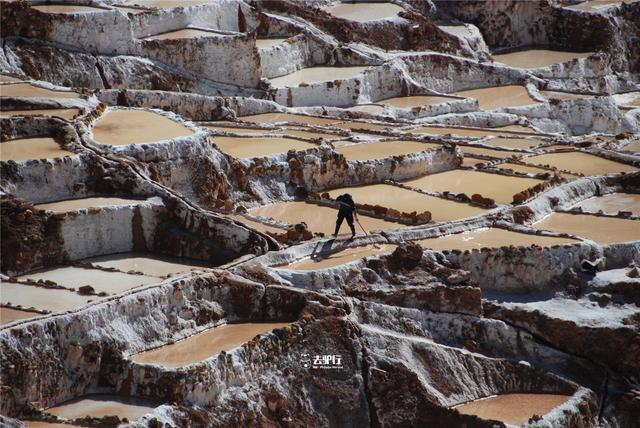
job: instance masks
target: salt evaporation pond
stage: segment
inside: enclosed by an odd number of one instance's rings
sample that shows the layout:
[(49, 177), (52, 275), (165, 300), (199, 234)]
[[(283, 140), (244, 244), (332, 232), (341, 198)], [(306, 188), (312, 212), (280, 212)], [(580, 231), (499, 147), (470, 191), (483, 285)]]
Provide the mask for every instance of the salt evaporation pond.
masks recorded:
[(636, 220), (582, 214), (558, 213), (554, 212), (543, 219), (533, 224), (532, 227), (542, 230), (547, 230), (561, 233), (565, 233), (589, 239), (602, 244), (624, 242), (640, 240), (640, 221)]
[(131, 252), (99, 256), (82, 260), (104, 268), (114, 268), (124, 272), (135, 271), (151, 276), (165, 276), (202, 268), (207, 266), (206, 262), (189, 259), (144, 253), (135, 253)]
[(72, 211), (76, 211), (80, 209), (123, 206), (140, 204), (140, 203), (145, 201), (141, 199), (132, 199), (113, 197), (92, 197), (88, 198), (84, 198), (67, 200), (44, 203), (34, 205), (35, 209), (48, 210), (55, 212), (62, 213)]
[(286, 38), (267, 38), (265, 39), (256, 39), (256, 46), (260, 49), (266, 49), (279, 45), (283, 43), (288, 39)]
[(391, 253), (395, 249), (394, 245), (385, 244), (376, 246), (372, 245), (348, 248), (334, 253), (328, 254), (324, 252), (315, 254), (311, 258), (306, 258), (280, 268), (302, 271), (309, 271), (328, 268), (359, 260), (363, 258), (373, 256)]
[(12, 306), (21, 306), (25, 308), (34, 308), (38, 310), (46, 310), (54, 312), (64, 311), (74, 309), (85, 305), (91, 300), (96, 300), (97, 296), (82, 296), (74, 292), (68, 290), (47, 288), (21, 284), (4, 282), (0, 284), (0, 298), (2, 304), (6, 304), (11, 303)]
[(166, 40), (189, 39), (194, 39), (198, 38), (219, 36), (219, 34), (211, 31), (207, 31), (199, 29), (187, 28), (177, 30), (145, 37), (144, 40)]
[(157, 113), (142, 110), (124, 109), (113, 110), (109, 108), (95, 124), (92, 131), (95, 139), (98, 143), (119, 146), (133, 144), (151, 143), (181, 137), (192, 135), (192, 131), (181, 124)]
[(318, 147), (318, 145), (308, 142), (290, 138), (266, 137), (236, 137), (216, 136), (211, 138), (211, 141), (219, 147), (224, 152), (236, 158), (249, 158), (267, 156), (280, 153), (285, 153), (291, 150), (301, 151)]
[(95, 7), (79, 5), (33, 5), (32, 8), (44, 13), (55, 14), (71, 14), (78, 13), (99, 12), (103, 12), (108, 9), (104, 9)]
[(422, 152), (428, 150), (443, 147), (439, 144), (433, 143), (424, 143), (416, 141), (410, 141), (399, 140), (395, 141), (387, 141), (381, 142), (363, 143), (340, 147), (335, 150), (346, 157), (347, 160), (358, 160), (362, 161), (385, 158), (388, 157), (405, 155)]
[(76, 99), (80, 97), (78, 93), (70, 91), (63, 91), (53, 90), (37, 86), (27, 83), (16, 83), (14, 84), (10, 84), (0, 85), (0, 96), (3, 97), (30, 98), (72, 98)]
[(15, 309), (7, 307), (0, 307), (0, 325), (7, 324), (14, 321), (36, 317), (42, 315), (37, 313)]
[(34, 109), (32, 110), (7, 110), (0, 112), (0, 115), (5, 116), (30, 116), (41, 115), (45, 116), (58, 117), (69, 120), (69, 119), (73, 119), (76, 115), (80, 114), (80, 109)]
[(461, 91), (454, 93), (454, 95), (473, 98), (477, 99), (481, 110), (492, 110), (505, 107), (515, 107), (533, 104), (537, 103), (529, 94), (526, 87), (517, 85), (505, 85), (507, 86), (492, 87), (477, 89)]
[(395, 16), (405, 9), (390, 2), (359, 2), (347, 3), (337, 2), (329, 6), (324, 8), (325, 11), (338, 18), (359, 22), (364, 22), (390, 18)]
[(319, 117), (287, 113), (274, 112), (270, 113), (264, 113), (239, 117), (239, 119), (245, 122), (264, 123), (273, 124), (271, 123), (290, 122), (301, 123), (309, 125), (328, 125), (340, 122), (342, 120), (335, 118), (323, 118)]
[(512, 131), (533, 133), (533, 131), (529, 128), (518, 125), (510, 125), (505, 127), (478, 129), (473, 129), (453, 127), (447, 127), (427, 126), (419, 127), (407, 130), (404, 132), (415, 133), (422, 133), (438, 135), (444, 135), (451, 134), (456, 136), (473, 137), (500, 136), (509, 137), (514, 137), (513, 133), (503, 131)]
[(41, 138), (28, 138), (5, 141), (0, 143), (0, 159), (4, 161), (11, 160), (16, 161), (20, 161), (38, 159), (48, 159), (67, 156), (74, 156), (75, 153), (61, 148), (59, 144), (52, 138), (47, 137)]
[(303, 83), (309, 84), (317, 82), (341, 80), (350, 78), (360, 74), (370, 66), (346, 66), (342, 67), (322, 66), (316, 66), (302, 69), (283, 76), (269, 79), (270, 83), (275, 87), (280, 87), (297, 86)]
[(571, 171), (589, 176), (626, 172), (630, 172), (639, 171), (636, 167), (607, 159), (587, 153), (579, 152), (566, 152), (562, 153), (551, 153), (529, 157), (526, 162), (541, 165), (549, 165), (558, 169)]
[(640, 194), (618, 193), (614, 193), (603, 196), (593, 197), (574, 205), (574, 207), (578, 207), (582, 209), (582, 211), (596, 213), (600, 211), (610, 214), (616, 214), (620, 211), (630, 212), (634, 215), (640, 215)]
[(446, 102), (456, 101), (456, 98), (439, 96), (418, 95), (420, 96), (415, 96), (397, 97), (380, 100), (375, 102), (377, 104), (382, 104), (400, 108), (410, 108), (421, 107), (427, 105), (436, 104)]
[(133, 397), (129, 397), (110, 395), (94, 394), (85, 396), (57, 405), (46, 410), (46, 412), (67, 419), (75, 419), (89, 417), (101, 418), (107, 416), (117, 416), (122, 419), (125, 418), (132, 422), (153, 410), (158, 405), (151, 401)]
[(522, 68), (526, 69), (530, 68), (545, 67), (551, 65), (565, 62), (580, 58), (586, 58), (595, 52), (572, 52), (558, 51), (543, 49), (528, 49), (526, 50), (500, 54), (494, 54), (493, 57), (495, 61), (499, 62), (511, 67)]
[(433, 238), (429, 238), (417, 241), (423, 247), (435, 250), (453, 250), (451, 249), (465, 250), (485, 248), (498, 248), (504, 246), (528, 246), (535, 245), (544, 247), (549, 246), (575, 243), (580, 242), (570, 238), (545, 236), (539, 235), (516, 232), (505, 229), (491, 227)]

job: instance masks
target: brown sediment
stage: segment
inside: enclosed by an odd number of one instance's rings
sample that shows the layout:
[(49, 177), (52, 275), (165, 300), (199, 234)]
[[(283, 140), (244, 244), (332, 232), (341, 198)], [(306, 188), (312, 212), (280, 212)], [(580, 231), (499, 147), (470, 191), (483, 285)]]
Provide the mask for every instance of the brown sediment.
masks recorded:
[(528, 95), (527, 87), (515, 85), (502, 86), (462, 91), (454, 93), (455, 95), (474, 98), (478, 100), (480, 109), (485, 110), (491, 110), (504, 107), (512, 107), (528, 105), (538, 103)]
[(192, 131), (181, 124), (156, 113), (140, 110), (121, 109), (117, 110), (107, 110), (96, 123), (93, 128), (94, 139), (101, 144), (108, 144), (116, 146), (135, 144), (149, 143), (181, 137), (191, 135)]
[(378, 255), (391, 253), (395, 249), (394, 245), (385, 244), (376, 246), (370, 245), (366, 246), (349, 248), (332, 254), (315, 254), (310, 258), (301, 260), (282, 267), (288, 269), (303, 271), (322, 269), (331, 267), (347, 263), (367, 257)]
[(543, 416), (548, 413), (556, 407), (562, 404), (571, 398), (570, 396), (557, 394), (516, 393), (512, 394), (506, 394), (485, 398), (453, 407), (458, 411), (464, 414), (477, 416), (483, 419), (492, 420), (497, 420), (506, 423), (519, 426), (525, 423), (534, 415)]
[(36, 115), (53, 116), (60, 117), (64, 119), (71, 119), (80, 113), (80, 109), (35, 109), (33, 110), (9, 110), (1, 111), (0, 114), (2, 116), (32, 116)]
[(57, 213), (61, 213), (83, 209), (114, 206), (135, 205), (145, 201), (138, 199), (130, 199), (114, 197), (90, 197), (92, 198), (87, 198), (59, 201), (34, 205), (34, 208), (44, 210), (49, 210)]
[(438, 135), (443, 135), (450, 134), (454, 135), (475, 137), (496, 136), (513, 137), (512, 133), (501, 131), (513, 131), (534, 133), (532, 129), (515, 125), (510, 125), (510, 126), (495, 128), (475, 129), (471, 129), (452, 127), (443, 127), (425, 126), (407, 130), (406, 132), (415, 133), (426, 133)]
[(376, 124), (372, 123), (358, 122), (345, 122), (337, 124), (333, 126), (340, 129), (351, 130), (373, 130), (380, 131), (385, 130), (393, 126), (392, 124), (386, 125)]
[(484, 213), (485, 209), (458, 202), (435, 197), (399, 187), (385, 184), (375, 184), (366, 186), (343, 188), (330, 191), (330, 195), (333, 199), (344, 193), (351, 193), (356, 203), (361, 204), (377, 205), (403, 212), (411, 212), (415, 211), (419, 213), (426, 211), (431, 212), (433, 221), (450, 221), (475, 216)]
[[(260, 207), (249, 210), (249, 214), (256, 216), (270, 217), (270, 218), (293, 225), (304, 221), (312, 232), (323, 232), (328, 235), (334, 233), (337, 215), (337, 209), (303, 202), (293, 201), (291, 202), (281, 202)], [(397, 229), (405, 226), (401, 224), (361, 215), (359, 219), (366, 231)], [(342, 225), (341, 230), (343, 234), (352, 234), (345, 220)], [(357, 230), (360, 234), (360, 231), (356, 223)]]
[(228, 215), (227, 217), (236, 221), (242, 222), (249, 227), (265, 233), (271, 233), (280, 234), (286, 232), (286, 229), (279, 228), (255, 221), (249, 219), (245, 217), (237, 215)]
[(229, 351), (251, 340), (256, 336), (269, 332), (274, 329), (286, 326), (290, 323), (276, 322), (274, 323), (254, 323), (228, 324), (207, 330), (177, 342), (131, 356), (131, 360), (140, 363), (148, 363), (171, 367), (179, 367), (201, 361), (217, 354), (222, 351)]
[(465, 155), (474, 155), (485, 156), (494, 158), (503, 159), (509, 158), (515, 156), (522, 156), (524, 153), (513, 152), (501, 150), (495, 150), (487, 148), (480, 147), (466, 146), (460, 146), (460, 147)]
[(17, 83), (13, 84), (0, 85), (0, 97), (16, 97), (31, 98), (35, 97), (50, 98), (79, 98), (80, 96), (78, 93), (70, 91), (60, 91), (52, 90), (32, 85), (28, 83)]
[[(3, 304), (10, 304), (13, 306), (21, 306), (27, 308), (33, 307), (38, 310), (46, 310), (55, 312), (73, 309), (86, 305), (92, 299), (67, 290), (46, 288), (5, 282), (0, 284), (0, 299)], [(93, 296), (93, 300), (97, 299)]]
[(347, 110), (352, 111), (363, 112), (376, 115), (380, 115), (383, 114), (385, 109), (384, 106), (376, 104), (362, 104), (352, 107), (351, 107)]
[(173, 8), (207, 4), (214, 3), (218, 0), (131, 0), (127, 3), (134, 5), (153, 7), (162, 8)]
[(419, 107), (427, 105), (436, 104), (446, 102), (456, 101), (458, 99), (450, 97), (434, 96), (428, 96), (420, 95), (418, 96), (396, 97), (376, 101), (377, 104), (383, 104), (388, 105), (399, 108), (410, 108)]
[(527, 158), (527, 163), (542, 165), (549, 165), (556, 168), (583, 174), (588, 176), (624, 172), (630, 172), (639, 171), (636, 167), (607, 159), (591, 154), (580, 152), (569, 152), (567, 153), (552, 153), (534, 156)]
[(102, 12), (107, 9), (98, 8), (89, 6), (75, 5), (33, 5), (32, 8), (44, 13), (57, 14), (85, 13), (90, 12)]
[(177, 30), (145, 37), (144, 40), (165, 40), (188, 39), (193, 39), (198, 38), (219, 36), (220, 34), (212, 31), (208, 31), (197, 29), (187, 28)]
[(5, 307), (0, 307), (0, 325), (4, 325), (17, 320), (27, 319), (39, 316), (41, 314)]
[(207, 263), (200, 261), (168, 256), (143, 253), (120, 253), (116, 254), (95, 257), (83, 260), (83, 262), (88, 262), (94, 265), (106, 268), (114, 268), (124, 272), (132, 271), (141, 272), (146, 275), (157, 276), (165, 276), (209, 266)]
[(148, 400), (145, 400), (133, 397), (127, 397), (111, 395), (89, 395), (63, 403), (45, 410), (45, 412), (68, 419), (75, 419), (87, 417), (93, 417), (98, 418), (106, 416), (117, 416), (122, 419), (126, 418), (130, 421), (134, 421), (153, 410), (157, 405)]
[(284, 76), (269, 79), (270, 83), (275, 87), (297, 86), (303, 83), (312, 83), (316, 82), (340, 80), (350, 78), (360, 74), (370, 66), (348, 66), (342, 67), (318, 66), (316, 67), (310, 67), (299, 70)]
[(453, 170), (424, 176), (416, 179), (406, 181), (405, 184), (414, 187), (435, 192), (443, 192), (448, 191), (454, 193), (463, 193), (469, 196), (477, 194), (494, 199), (497, 203), (511, 203), (514, 195), (524, 190), (543, 182), (542, 180), (520, 177), (513, 177), (476, 171), (460, 170)]
[(388, 2), (375, 3), (373, 2), (362, 2), (360, 3), (338, 3), (324, 8), (325, 11), (338, 18), (359, 22), (364, 22), (389, 18), (396, 16), (400, 12), (405, 9), (392, 3)]
[(423, 143), (416, 141), (396, 140), (398, 141), (371, 142), (373, 143), (358, 144), (345, 147), (340, 147), (335, 150), (343, 155), (348, 160), (368, 160), (418, 153), (427, 150), (441, 147), (441, 144), (429, 143)]
[(50, 422), (40, 421), (34, 421), (24, 420), (21, 422), (25, 423), (28, 428), (69, 428), (74, 426), (72, 425), (61, 423)]
[(494, 166), (500, 169), (510, 169), (515, 172), (530, 173), (534, 174), (547, 173), (553, 172), (545, 169), (533, 166), (519, 164), (506, 162)]
[(17, 161), (37, 159), (47, 159), (66, 156), (74, 156), (76, 153), (62, 149), (58, 143), (52, 138), (47, 137), (45, 138), (30, 138), (11, 140), (0, 143), (0, 159), (4, 161), (11, 160)]
[(596, 10), (604, 7), (622, 4), (623, 3), (631, 3), (633, 0), (588, 0), (578, 4), (563, 6), (570, 9), (579, 10), (583, 10), (587, 11), (592, 10)]
[(544, 143), (544, 141), (535, 139), (509, 138), (494, 138), (481, 143), (485, 144), (498, 147), (515, 148), (520, 149), (524, 149), (536, 147)]
[(417, 241), (422, 247), (438, 250), (446, 250), (457, 249), (462, 250), (486, 248), (495, 248), (505, 246), (529, 246), (533, 245), (544, 246), (549, 246), (576, 243), (580, 242), (570, 238), (553, 237), (522, 233), (512, 231), (498, 228), (484, 228), (435, 238), (430, 238)]
[(531, 68), (544, 67), (573, 60), (579, 58), (586, 58), (595, 52), (573, 52), (557, 51), (542, 49), (529, 49), (526, 50), (502, 54), (493, 54), (494, 60), (509, 66), (519, 68)]
[(256, 39), (256, 46), (260, 49), (265, 49), (281, 44), (287, 40), (287, 38), (268, 38), (264, 39)]
[(310, 125), (326, 125), (340, 122), (342, 120), (335, 118), (322, 118), (318, 117), (286, 113), (263, 113), (261, 114), (251, 115), (239, 117), (239, 119), (245, 122), (264, 123), (292, 122), (303, 123)]
[(605, 213), (612, 214), (616, 214), (620, 211), (630, 212), (634, 215), (640, 215), (640, 194), (617, 193), (613, 193), (608, 195), (590, 198), (579, 203), (574, 206), (580, 208), (585, 212), (591, 212), (596, 213), (601, 210)]
[(250, 134), (259, 133), (264, 134), (274, 131), (271, 129), (262, 129), (231, 126), (204, 125), (199, 125), (204, 128), (209, 129), (220, 132), (226, 132), (242, 134)]
[(605, 244), (609, 243), (626, 242), (640, 239), (640, 221), (620, 218), (593, 216), (595, 215), (560, 213), (553, 213), (532, 225), (536, 229), (565, 233), (587, 238), (596, 242)]
[(5, 75), (0, 74), (0, 83), (13, 82), (19, 82), (23, 81), (23, 79), (11, 76)]
[(318, 147), (316, 144), (294, 139), (287, 138), (265, 137), (234, 137), (216, 136), (209, 139), (214, 143), (224, 152), (232, 156), (239, 158), (245, 158), (260, 157), (280, 153), (285, 153), (290, 150), (305, 150)]
[(624, 146), (621, 150), (634, 153), (640, 153), (640, 140), (635, 140)]

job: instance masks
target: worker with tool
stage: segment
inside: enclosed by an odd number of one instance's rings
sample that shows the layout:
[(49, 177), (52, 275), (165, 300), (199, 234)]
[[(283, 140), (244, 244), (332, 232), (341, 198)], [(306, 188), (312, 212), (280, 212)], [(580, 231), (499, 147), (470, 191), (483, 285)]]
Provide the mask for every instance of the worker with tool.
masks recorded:
[(335, 232), (333, 236), (337, 238), (339, 230), (344, 219), (346, 219), (349, 226), (352, 232), (351, 240), (355, 237), (356, 233), (354, 223), (354, 215), (357, 222), (358, 218), (355, 203), (352, 198), (350, 194), (346, 193), (337, 197), (336, 201), (339, 209), (336, 224)]

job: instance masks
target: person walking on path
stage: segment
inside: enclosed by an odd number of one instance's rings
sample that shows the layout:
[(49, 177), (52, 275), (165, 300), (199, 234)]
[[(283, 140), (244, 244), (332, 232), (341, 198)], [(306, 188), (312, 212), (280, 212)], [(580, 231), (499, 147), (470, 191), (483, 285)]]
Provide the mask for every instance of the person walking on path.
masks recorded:
[(336, 199), (338, 206), (339, 211), (338, 212), (335, 231), (333, 236), (337, 237), (341, 226), (344, 219), (346, 219), (352, 233), (352, 240), (356, 234), (354, 222), (354, 215), (356, 220), (358, 219), (357, 214), (355, 203), (351, 195), (347, 193), (342, 195), (341, 195)]

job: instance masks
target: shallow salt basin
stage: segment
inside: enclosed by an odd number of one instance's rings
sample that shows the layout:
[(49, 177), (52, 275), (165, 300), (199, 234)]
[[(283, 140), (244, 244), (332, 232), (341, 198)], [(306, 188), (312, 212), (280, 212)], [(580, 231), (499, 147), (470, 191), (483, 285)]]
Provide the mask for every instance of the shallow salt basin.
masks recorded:
[(507, 85), (505, 86), (493, 87), (456, 92), (454, 95), (473, 98), (477, 99), (481, 110), (492, 110), (497, 108), (523, 106), (538, 103), (528, 95), (527, 87), (516, 85)]
[(319, 66), (317, 67), (311, 67), (302, 69), (284, 76), (268, 79), (272, 86), (277, 87), (298, 86), (303, 83), (311, 84), (317, 82), (341, 80), (350, 78), (360, 74), (370, 66), (349, 66), (341, 67)]
[(289, 138), (269, 137), (233, 137), (217, 136), (209, 139), (225, 153), (237, 158), (249, 158), (267, 156), (280, 153), (285, 153), (291, 150), (301, 151), (318, 147), (318, 145), (303, 141)]
[(391, 124), (378, 124), (372, 123), (360, 122), (348, 121), (350, 122), (345, 122), (334, 125), (334, 127), (341, 129), (348, 130), (357, 130), (366, 132), (367, 131), (379, 131), (386, 130), (394, 126)]
[(95, 124), (92, 130), (95, 139), (98, 143), (119, 146), (133, 144), (149, 143), (192, 135), (192, 131), (179, 123), (159, 114), (142, 110), (124, 109), (117, 110), (107, 110)]
[(538, 229), (570, 234), (586, 238), (602, 244), (633, 241), (640, 240), (640, 221), (617, 218), (564, 213), (553, 213), (542, 219), (531, 226)]
[(579, 58), (586, 58), (595, 52), (570, 52), (541, 49), (529, 49), (526, 50), (502, 54), (494, 54), (493, 57), (495, 61), (499, 62), (511, 67), (522, 68), (531, 68), (544, 67), (573, 60)]
[(640, 153), (640, 140), (636, 140), (631, 142), (622, 148), (623, 151), (625, 151), (633, 153)]
[(589, 11), (596, 10), (611, 6), (618, 5), (625, 3), (632, 3), (632, 0), (588, 0), (578, 4), (567, 6), (563, 6), (570, 9), (579, 10)]
[(154, 35), (144, 38), (144, 40), (165, 40), (188, 39), (193, 39), (207, 37), (212, 37), (219, 36), (219, 34), (212, 31), (208, 31), (197, 29), (186, 28), (182, 29)]
[(32, 85), (28, 83), (17, 83), (13, 84), (0, 85), (0, 97), (11, 97), (32, 98), (36, 97), (45, 98), (74, 98), (76, 99), (80, 97), (78, 93), (70, 91), (60, 91), (52, 90)]
[(483, 144), (499, 147), (511, 148), (522, 149), (526, 149), (536, 147), (545, 143), (541, 140), (532, 139), (512, 138), (494, 138), (490, 140), (483, 141)]
[(47, 116), (58, 117), (69, 120), (73, 118), (80, 113), (80, 109), (35, 109), (33, 110), (14, 110), (2, 111), (0, 114), (2, 116), (29, 116), (42, 115)]
[(0, 83), (11, 82), (19, 82), (23, 81), (23, 79), (11, 76), (5, 75), (0, 74)]
[(400, 140), (396, 141), (389, 141), (357, 144), (344, 147), (339, 147), (335, 150), (344, 156), (348, 160), (368, 160), (379, 159), (394, 156), (398, 156), (422, 152), (428, 150), (443, 147), (439, 144), (431, 143), (423, 143), (415, 141), (407, 141)]
[(292, 128), (288, 127), (284, 127), (270, 132), (273, 134), (283, 134), (289, 136), (294, 136), (313, 139), (324, 139), (326, 140), (340, 138), (342, 137), (339, 135), (331, 134), (316, 132), (311, 130), (297, 129)]
[(569, 400), (571, 396), (556, 394), (516, 393), (493, 396), (452, 407), (462, 414), (473, 415), (477, 416), (482, 419), (491, 420), (497, 420), (505, 423), (519, 426), (525, 423), (534, 415), (542, 416), (548, 413), (558, 406)]
[(172, 8), (193, 6), (200, 5), (209, 4), (217, 2), (219, 0), (130, 0), (127, 4), (133, 5), (146, 6), (150, 7), (163, 8)]
[(392, 18), (405, 9), (390, 2), (371, 2), (341, 3), (337, 2), (330, 6), (324, 8), (325, 11), (338, 18), (359, 22), (364, 22)]
[(229, 351), (253, 339), (254, 337), (288, 325), (289, 323), (279, 322), (275, 323), (253, 323), (229, 324), (209, 329), (174, 343), (130, 356), (131, 360), (140, 363), (149, 363), (174, 368), (196, 363), (215, 355), (222, 351)]
[(82, 260), (85, 262), (89, 262), (94, 265), (106, 268), (114, 268), (124, 272), (132, 271), (141, 272), (146, 275), (155, 276), (166, 276), (201, 268), (208, 265), (204, 262), (200, 261), (160, 255), (141, 253), (122, 253), (95, 257)]
[[(255, 208), (249, 210), (249, 214), (253, 216), (258, 216), (267, 217), (293, 225), (304, 221), (312, 232), (323, 232), (328, 235), (334, 233), (338, 210), (334, 208), (296, 201), (290, 202), (282, 202)], [(360, 215), (359, 220), (366, 231), (399, 229), (405, 225), (371, 217)], [(350, 229), (345, 220), (340, 229), (341, 234), (351, 234)], [(356, 231), (361, 234), (362, 231), (356, 222)]]
[(407, 96), (405, 97), (397, 97), (380, 100), (375, 102), (377, 104), (381, 104), (388, 105), (399, 108), (411, 108), (440, 103), (447, 102), (455, 101), (456, 98), (445, 97), (439, 96)]
[(256, 39), (256, 46), (260, 49), (267, 49), (271, 47), (279, 45), (283, 43), (288, 39), (286, 38), (268, 38), (264, 39)]
[(353, 247), (331, 254), (323, 254), (318, 252), (315, 257), (307, 258), (279, 268), (303, 271), (308, 271), (332, 267), (362, 259), (363, 258), (378, 255), (391, 253), (395, 249), (394, 245), (385, 244), (376, 246), (371, 245), (360, 247)]
[(588, 98), (592, 96), (590, 95), (573, 93), (556, 91), (551, 91), (541, 90), (540, 92), (545, 98), (549, 99), (570, 100), (574, 100)]
[(405, 132), (416, 133), (425, 133), (437, 135), (445, 135), (450, 134), (460, 136), (478, 137), (493, 136), (502, 136), (509, 137), (514, 135), (507, 132), (500, 132), (504, 131), (533, 132), (530, 128), (523, 127), (518, 125), (510, 125), (505, 127), (480, 129), (471, 129), (451, 127), (438, 127), (428, 126), (420, 127), (408, 130)]
[(386, 184), (376, 184), (372, 185), (331, 190), (329, 195), (334, 199), (343, 193), (351, 193), (356, 203), (363, 204), (377, 205), (398, 210), (402, 212), (423, 212), (427, 210), (431, 212), (433, 221), (450, 221), (475, 216), (484, 213), (485, 209), (458, 202), (435, 197), (399, 187)]
[(239, 119), (245, 122), (264, 123), (270, 123), (290, 122), (303, 123), (309, 125), (325, 125), (334, 124), (339, 122), (342, 120), (335, 118), (324, 118), (312, 116), (284, 113), (279, 113), (264, 113), (239, 117)]
[(61, 213), (83, 209), (104, 207), (111, 206), (117, 206), (136, 205), (145, 201), (141, 199), (130, 199), (114, 197), (93, 197), (89, 198), (85, 198), (52, 202), (33, 205), (37, 209), (53, 211), (57, 213)]
[(0, 298), (2, 303), (6, 304), (10, 303), (14, 306), (20, 305), (26, 308), (32, 307), (38, 310), (48, 310), (53, 312), (64, 311), (80, 307), (86, 305), (89, 301), (99, 299), (95, 296), (82, 296), (74, 292), (62, 289), (51, 289), (40, 287), (5, 282), (0, 284)]
[(0, 325), (7, 324), (14, 321), (36, 317), (41, 315), (41, 314), (5, 307), (0, 307)]
[(40, 159), (47, 159), (68, 156), (75, 156), (76, 154), (70, 151), (62, 149), (58, 143), (52, 138), (46, 137), (44, 138), (30, 138), (11, 140), (0, 143), (0, 159), (4, 161), (10, 160), (17, 161)]
[(589, 212), (596, 213), (601, 210), (605, 213), (612, 214), (616, 214), (620, 211), (626, 211), (630, 212), (634, 215), (640, 215), (640, 194), (618, 193), (614, 193), (603, 196), (593, 197), (583, 201), (573, 206), (574, 207), (580, 207), (585, 212)]
[(158, 405), (150, 401), (132, 397), (127, 397), (112, 395), (95, 394), (81, 397), (77, 399), (68, 401), (45, 410), (46, 412), (67, 419), (73, 419), (89, 417), (119, 416), (121, 419), (126, 418), (130, 421), (134, 421), (153, 410)]
[(529, 173), (533, 174), (546, 173), (550, 173), (553, 171), (546, 170), (538, 167), (518, 164), (514, 163), (506, 162), (501, 164), (495, 165), (496, 168), (503, 169), (510, 169), (515, 172)]
[(161, 278), (142, 275), (131, 275), (120, 272), (109, 272), (96, 269), (87, 269), (71, 266), (53, 268), (22, 275), (16, 278), (23, 281), (28, 279), (33, 281), (46, 280), (52, 281), (63, 287), (79, 289), (80, 286), (89, 285), (97, 292), (105, 292), (109, 294), (115, 294), (141, 286), (161, 282)]
[(384, 106), (375, 104), (362, 104), (352, 107), (348, 108), (349, 111), (362, 112), (363, 112), (375, 115), (380, 115), (384, 114), (385, 108)]
[(504, 246), (529, 246), (533, 245), (544, 246), (549, 246), (576, 243), (580, 242), (573, 239), (565, 238), (544, 236), (521, 233), (499, 228), (483, 228), (477, 230), (443, 236), (441, 237), (424, 239), (415, 242), (426, 248), (437, 250), (453, 250), (451, 249), (465, 250), (485, 248), (498, 248)]
[(40, 421), (30, 421), (26, 420), (21, 422), (25, 423), (28, 428), (67, 428), (72, 427), (74, 426), (66, 424), (60, 423)]
[(215, 131), (219, 132), (223, 132), (241, 134), (265, 134), (269, 133), (273, 131), (272, 129), (263, 129), (251, 128), (232, 126), (210, 125), (200, 125), (201, 127)]
[(281, 234), (286, 232), (286, 229), (276, 227), (267, 225), (256, 221), (251, 220), (243, 216), (237, 215), (227, 215), (227, 217), (231, 219), (242, 223), (251, 228), (255, 229), (264, 233), (272, 233)]
[(76, 5), (37, 5), (35, 6), (31, 6), (32, 8), (44, 13), (57, 14), (69, 14), (78, 13), (99, 12), (103, 12), (107, 10), (105, 9), (88, 6)]
[(470, 197), (474, 194), (479, 194), (485, 197), (492, 198), (498, 203), (506, 204), (511, 203), (513, 199), (513, 195), (542, 182), (542, 180), (520, 177), (513, 177), (476, 171), (462, 170), (453, 170), (444, 172), (428, 175), (415, 179), (406, 181), (405, 184), (414, 187), (434, 192), (443, 192), (448, 191), (454, 193), (463, 193)]
[(527, 163), (531, 163), (541, 165), (549, 165), (559, 169), (566, 170), (583, 174), (587, 176), (638, 171), (636, 167), (607, 159), (587, 153), (579, 152), (566, 152), (562, 153), (550, 153), (527, 158)]
[(462, 150), (465, 156), (468, 155), (476, 155), (490, 157), (494, 158), (503, 159), (509, 158), (513, 156), (520, 156), (524, 153), (487, 149), (489, 148), (466, 146), (459, 146)]

